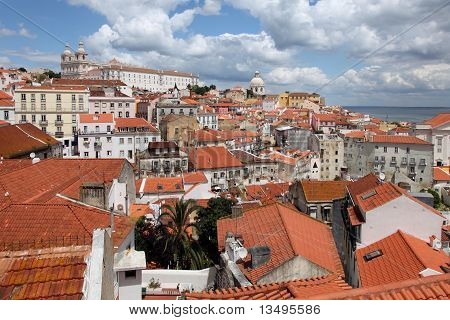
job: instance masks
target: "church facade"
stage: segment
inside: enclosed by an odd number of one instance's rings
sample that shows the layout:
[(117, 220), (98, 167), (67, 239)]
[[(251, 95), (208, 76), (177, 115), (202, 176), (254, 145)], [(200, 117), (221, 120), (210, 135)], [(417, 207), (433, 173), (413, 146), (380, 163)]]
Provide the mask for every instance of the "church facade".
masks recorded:
[(254, 77), (251, 79), (250, 84), (250, 89), (255, 96), (260, 96), (265, 95), (265, 87), (264, 80), (262, 79), (259, 71), (256, 71)]

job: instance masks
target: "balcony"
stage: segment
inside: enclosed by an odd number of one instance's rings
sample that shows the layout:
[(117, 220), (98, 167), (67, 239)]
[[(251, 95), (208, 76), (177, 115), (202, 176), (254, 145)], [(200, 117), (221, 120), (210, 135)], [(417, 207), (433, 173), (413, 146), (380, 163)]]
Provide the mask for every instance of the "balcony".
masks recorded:
[(384, 164), (386, 162), (385, 159), (386, 158), (382, 158), (379, 160), (381, 161), (379, 162)]
[(402, 159), (401, 164), (402, 165), (407, 165), (408, 163), (406, 158), (404, 159)]
[(427, 164), (426, 165), (426, 160), (425, 159), (421, 159), (419, 163), (419, 166), (426, 166)]
[(40, 126), (47, 126), (48, 125), (48, 121), (46, 120), (40, 120), (39, 123)]
[(391, 160), (390, 163), (392, 165), (396, 165), (397, 164), (397, 160)]
[(409, 163), (411, 164), (409, 165), (415, 165), (416, 164), (415, 159), (416, 158), (411, 158)]
[(64, 136), (64, 132), (60, 131), (56, 131), (55, 134), (55, 138), (63, 138)]
[(29, 121), (25, 120), (20, 120), (19, 123), (26, 123)]
[(89, 145), (90, 144), (90, 140), (84, 140), (83, 143), (85, 145)]
[(60, 126), (64, 125), (64, 121), (62, 120), (55, 120), (55, 124), (56, 126)]
[(95, 141), (94, 144), (94, 148), (101, 148), (102, 146), (102, 142), (100, 141)]

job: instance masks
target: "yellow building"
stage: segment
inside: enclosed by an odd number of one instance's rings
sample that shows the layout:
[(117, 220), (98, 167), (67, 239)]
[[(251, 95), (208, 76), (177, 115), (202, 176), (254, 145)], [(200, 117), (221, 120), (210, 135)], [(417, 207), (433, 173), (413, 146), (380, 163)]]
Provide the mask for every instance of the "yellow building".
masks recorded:
[(77, 127), (77, 115), (87, 113), (89, 109), (89, 91), (87, 87), (83, 86), (26, 86), (15, 90), (15, 111), (16, 123), (31, 123), (45, 132), (53, 136), (58, 140), (64, 143), (64, 156), (72, 156), (72, 145)]
[(290, 93), (287, 92), (279, 94), (279, 97), (278, 104), (283, 107), (287, 107), (289, 104), (289, 94)]

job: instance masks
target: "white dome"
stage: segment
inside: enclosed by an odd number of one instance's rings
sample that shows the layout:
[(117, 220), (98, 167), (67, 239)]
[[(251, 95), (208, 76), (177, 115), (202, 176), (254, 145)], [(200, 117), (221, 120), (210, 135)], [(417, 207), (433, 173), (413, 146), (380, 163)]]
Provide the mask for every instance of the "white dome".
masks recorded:
[(251, 79), (250, 83), (250, 87), (263, 87), (264, 85), (264, 80), (260, 77), (260, 73), (257, 71), (256, 70), (254, 78)]

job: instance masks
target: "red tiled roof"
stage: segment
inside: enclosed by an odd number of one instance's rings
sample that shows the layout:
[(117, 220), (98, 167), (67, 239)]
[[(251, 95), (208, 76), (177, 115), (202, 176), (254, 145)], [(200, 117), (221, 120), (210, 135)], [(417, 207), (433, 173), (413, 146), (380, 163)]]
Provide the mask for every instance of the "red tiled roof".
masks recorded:
[(213, 169), (233, 167), (243, 167), (243, 164), (235, 157), (224, 147), (216, 146), (212, 147), (207, 147), (197, 148), (189, 152), (189, 160), (195, 168), (200, 170), (205, 169)]
[(377, 187), (382, 182), (372, 173), (369, 174), (357, 180), (352, 182), (347, 185), (347, 188), (352, 198), (355, 199), (358, 194), (364, 193), (368, 191)]
[(450, 300), (450, 272), (442, 275), (430, 276), (416, 279), (412, 279), (381, 285), (365, 288), (361, 288), (349, 290), (348, 291), (317, 295), (309, 297), (306, 299), (317, 300)]
[(58, 141), (30, 123), (13, 125), (0, 126), (0, 156), (7, 158), (14, 158), (28, 155), (33, 152), (44, 150), (52, 146), (59, 145)]
[[(401, 196), (403, 193), (390, 182), (381, 184), (370, 190), (357, 195), (354, 199), (355, 203), (357, 204), (359, 208), (366, 212), (376, 208), (388, 202)], [(369, 192), (374, 193), (372, 196), (366, 197), (369, 194)]]
[(363, 224), (364, 222), (363, 220), (357, 212), (355, 207), (348, 207), (347, 210), (350, 222), (352, 226), (357, 226)]
[(213, 142), (224, 141), (224, 139), (219, 136), (218, 131), (212, 131), (204, 129), (200, 130), (198, 130), (194, 132), (194, 136), (195, 138), (198, 142)]
[(125, 83), (119, 80), (105, 80), (83, 79), (63, 79), (55, 78), (53, 79), (53, 83), (54, 85), (63, 86), (72, 86), (76, 85), (87, 86), (102, 86), (100, 87), (107, 86), (111, 87), (122, 86), (127, 86)]
[(162, 193), (160, 194), (169, 193), (184, 193), (184, 186), (182, 177), (150, 177), (146, 178), (143, 178), (136, 181), (136, 193), (139, 194), (142, 187), (143, 187), (143, 192), (147, 194), (153, 194)]
[(142, 216), (149, 214), (154, 213), (152, 209), (150, 208), (148, 204), (139, 204), (135, 203), (130, 205), (130, 217), (137, 219), (141, 217)]
[(352, 138), (365, 139), (365, 133), (364, 131), (356, 130), (354, 131), (352, 131), (345, 134), (345, 137)]
[[(14, 204), (7, 206), (0, 211), (0, 250), (23, 250), (31, 248), (43, 248), (72, 245), (80, 245), (91, 244), (93, 231), (98, 228), (105, 228), (110, 226), (110, 217), (109, 212), (78, 204), (73, 203), (67, 200), (61, 199), (61, 204)], [(114, 245), (117, 246), (121, 244), (134, 227), (129, 217), (115, 215), (115, 232), (113, 237)]]
[(301, 256), (332, 273), (344, 274), (331, 232), (327, 225), (296, 210), (285, 206), (279, 203), (274, 203), (244, 212), (242, 216), (236, 219), (228, 218), (217, 220), (217, 233), (219, 249), (223, 251), (225, 235), (228, 231), (241, 234), (246, 247), (268, 245), (271, 249), (271, 260), (266, 264), (255, 269), (246, 268), (249, 257), (244, 262), (238, 264), (242, 271), (252, 283), (256, 283), (260, 278), (296, 256)]
[(114, 178), (118, 178), (127, 161), (123, 159), (70, 159), (53, 158), (42, 160), (34, 165), (24, 166), (19, 170), (13, 166), (9, 166), (12, 171), (3, 170), (0, 176), (0, 185), (8, 193), (8, 197), (0, 197), (0, 206), (8, 199), (15, 203), (44, 203), (55, 197), (59, 193), (76, 200), (80, 200), (80, 186), (84, 183), (111, 183)]
[[(449, 171), (450, 171), (448, 166), (446, 167), (433, 167), (433, 180), (438, 181), (450, 181), (450, 175)], [(446, 170), (443, 169), (445, 168)]]
[(305, 197), (308, 202), (331, 202), (336, 199), (344, 198), (346, 193), (346, 186), (350, 183), (347, 181), (327, 181), (305, 180), (301, 180), (301, 184)]
[[(393, 234), (366, 247), (356, 250), (356, 258), (361, 287), (375, 286), (410, 279), (421, 278), (420, 272), (428, 268), (438, 272), (443, 272), (441, 266), (450, 267), (450, 261), (443, 251), (437, 251), (430, 247), (426, 242), (399, 230)], [(365, 255), (376, 250), (382, 250), (382, 255), (366, 262), (363, 255)]]
[(15, 106), (15, 102), (13, 101), (13, 97), (4, 92), (5, 91), (0, 90), (0, 106)]
[(90, 251), (90, 246), (73, 246), (71, 247), (63, 247), (40, 250), (31, 250), (15, 252), (0, 252), (0, 299), (5, 300), (25, 300), (29, 299), (36, 300), (46, 299), (57, 300), (70, 300), (74, 299), (79, 300), (83, 298), (83, 292), (84, 274), (86, 270), (86, 258)]
[(271, 199), (275, 199), (275, 198), (280, 196), (287, 192), (289, 188), (289, 183), (269, 183), (261, 185), (249, 185), (245, 187), (247, 194), (247, 200), (258, 200), (267, 198)]
[(432, 143), (425, 141), (414, 136), (389, 135), (375, 135), (371, 137), (371, 141), (375, 143), (384, 143), (403, 144), (415, 144), (432, 145)]
[(114, 121), (114, 115), (109, 113), (105, 114), (80, 114), (79, 117), (79, 122), (82, 123), (113, 123)]
[(426, 121), (425, 122), (425, 123), (431, 125), (433, 129), (434, 128), (438, 127), (447, 123), (450, 122), (450, 112), (445, 112), (447, 113), (441, 113), (430, 119)]
[(183, 173), (184, 184), (188, 184), (207, 183), (208, 181), (205, 175), (202, 171), (199, 171), (195, 172), (191, 172)]
[(313, 114), (313, 118), (314, 117), (320, 121), (335, 122), (336, 120), (336, 115), (332, 114)]
[(314, 295), (338, 292), (340, 292), (352, 289), (346, 282), (335, 275), (283, 282), (232, 288), (226, 289), (220, 289), (208, 291), (185, 293), (187, 300), (281, 300), (304, 299)]
[(158, 130), (152, 126), (149, 122), (142, 118), (115, 118), (115, 126), (116, 128), (137, 127), (147, 127), (153, 132), (157, 132)]

